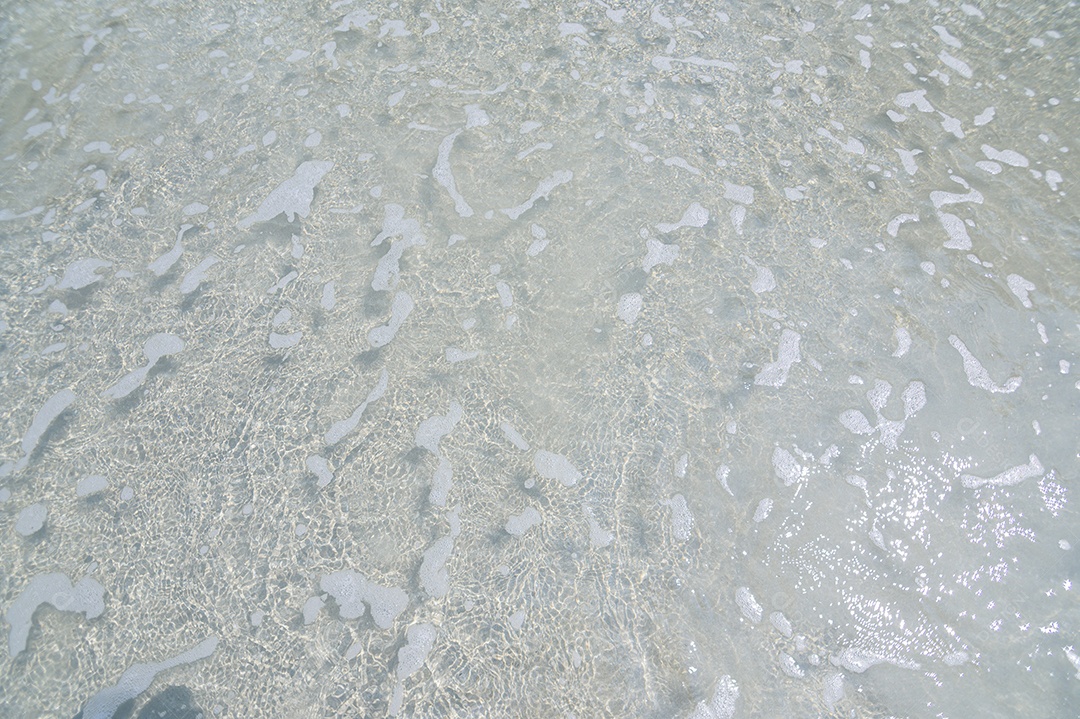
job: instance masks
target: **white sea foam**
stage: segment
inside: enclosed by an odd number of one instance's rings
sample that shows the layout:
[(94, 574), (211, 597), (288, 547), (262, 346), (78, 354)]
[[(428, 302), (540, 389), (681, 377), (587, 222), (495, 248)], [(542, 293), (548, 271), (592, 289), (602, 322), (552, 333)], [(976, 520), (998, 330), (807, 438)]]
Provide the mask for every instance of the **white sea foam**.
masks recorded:
[(565, 456), (545, 450), (538, 450), (534, 456), (534, 465), (536, 470), (544, 479), (555, 480), (567, 487), (574, 486), (583, 476), (572, 463)]
[(43, 405), (35, 415), (21, 442), (22, 457), (14, 463), (11, 470), (17, 472), (26, 466), (46, 431), (52, 424), (76, 399), (75, 393), (68, 389), (63, 389), (52, 395)]
[(185, 347), (184, 341), (176, 335), (169, 333), (157, 333), (146, 340), (143, 349), (143, 354), (147, 361), (145, 365), (132, 371), (102, 393), (103, 397), (110, 399), (119, 399), (124, 398), (144, 383), (149, 373), (163, 357), (174, 355), (182, 351)]
[(192, 663), (210, 656), (214, 653), (218, 645), (218, 639), (211, 636), (185, 652), (160, 662), (135, 664), (125, 670), (116, 684), (100, 691), (92, 697), (83, 708), (82, 715), (84, 719), (110, 719), (124, 704), (147, 690), (158, 675), (176, 667)]
[(785, 384), (792, 366), (796, 363), (801, 362), (801, 355), (799, 345), (801, 338), (799, 334), (789, 329), (785, 329), (781, 336), (777, 353), (777, 359), (773, 362), (766, 364), (754, 379), (754, 384), (776, 387), (780, 387)]
[(264, 222), (284, 213), (288, 221), (292, 222), (296, 216), (303, 218), (308, 217), (314, 196), (314, 189), (322, 179), (334, 166), (333, 161), (306, 161), (299, 165), (292, 176), (273, 189), (255, 212), (239, 221), (238, 227), (245, 229), (258, 222)]
[(363, 414), (370, 404), (383, 397), (388, 387), (388, 372), (383, 369), (374, 385), (363, 402), (358, 406), (348, 418), (334, 423), (324, 437), (325, 444), (331, 446), (337, 443), (357, 427)]
[(533, 207), (538, 200), (547, 198), (554, 189), (573, 180), (573, 172), (566, 170), (559, 170), (539, 182), (535, 190), (525, 202), (513, 208), (503, 209), (503, 213), (512, 220), (515, 220)]
[(961, 339), (955, 335), (949, 335), (949, 342), (961, 356), (963, 363), (963, 368), (970, 385), (992, 393), (1012, 393), (1021, 386), (1022, 378), (1018, 376), (1011, 377), (1002, 385), (996, 384), (991, 378), (988, 371), (970, 351)]

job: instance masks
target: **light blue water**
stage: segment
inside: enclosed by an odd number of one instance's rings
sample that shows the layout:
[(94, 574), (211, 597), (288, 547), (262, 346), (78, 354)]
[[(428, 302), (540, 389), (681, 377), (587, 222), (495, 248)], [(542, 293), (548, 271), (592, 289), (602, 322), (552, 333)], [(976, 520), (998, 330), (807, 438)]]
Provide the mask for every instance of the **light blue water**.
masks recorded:
[(1075, 192), (1077, 8), (912, 1), (894, 4), (564, 3), (213, 3), (7, 5), (0, 26), (0, 604), (9, 650), (0, 653), (0, 716), (318, 717), (1070, 717), (1080, 703), (1080, 533), (1076, 510), (1080, 260)]

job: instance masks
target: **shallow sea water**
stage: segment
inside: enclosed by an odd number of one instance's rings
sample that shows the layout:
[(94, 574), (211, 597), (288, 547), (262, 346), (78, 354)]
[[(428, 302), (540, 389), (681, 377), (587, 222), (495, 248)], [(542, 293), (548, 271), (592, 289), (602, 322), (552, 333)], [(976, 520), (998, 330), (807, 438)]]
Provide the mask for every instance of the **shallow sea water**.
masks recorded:
[(617, 717), (1069, 717), (1080, 707), (1080, 525), (1075, 502), (1080, 399), (1080, 239), (1077, 226), (1078, 12), (1075, 3), (731, 3), (289, 2), (6, 3), (0, 16), (0, 599), (7, 651), (0, 651), (0, 715), (7, 717)]

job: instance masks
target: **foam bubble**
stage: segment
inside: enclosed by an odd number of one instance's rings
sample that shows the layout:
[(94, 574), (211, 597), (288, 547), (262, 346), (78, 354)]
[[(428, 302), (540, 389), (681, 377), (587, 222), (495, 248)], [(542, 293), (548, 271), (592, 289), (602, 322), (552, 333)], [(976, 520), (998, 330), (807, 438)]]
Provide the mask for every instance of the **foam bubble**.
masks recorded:
[(547, 198), (555, 188), (572, 180), (573, 172), (566, 170), (559, 170), (540, 181), (528, 200), (516, 207), (501, 210), (510, 220), (515, 220), (533, 207), (538, 200)]
[(961, 666), (969, 661), (970, 657), (967, 652), (961, 651), (956, 651), (945, 655), (942, 659), (943, 663), (948, 666)]
[(907, 108), (913, 106), (920, 112), (929, 113), (934, 111), (933, 105), (925, 98), (926, 92), (925, 88), (895, 95), (895, 103), (902, 108)]
[(830, 661), (834, 666), (838, 666), (855, 673), (863, 673), (870, 668), (879, 664), (886, 663), (905, 668), (919, 668), (917, 663), (891, 659), (870, 651), (852, 648), (844, 648), (838, 655), (830, 657)]
[(406, 644), (398, 650), (396, 674), (397, 680), (388, 710), (389, 715), (396, 717), (400, 712), (403, 702), (404, 680), (422, 668), (434, 644), (437, 634), (436, 628), (431, 623), (423, 623), (410, 626), (406, 633)]
[(1011, 274), (1006, 277), (1009, 289), (1021, 302), (1025, 308), (1032, 308), (1033, 305), (1028, 294), (1036, 289), (1035, 285), (1018, 274)]
[(787, 638), (791, 638), (793, 633), (793, 628), (791, 623), (783, 613), (779, 611), (774, 611), (767, 617), (774, 628)]
[(237, 226), (244, 230), (257, 222), (269, 220), (285, 212), (288, 222), (292, 222), (297, 215), (304, 219), (310, 214), (310, 206), (314, 197), (314, 188), (334, 165), (333, 161), (306, 161), (298, 166), (292, 176), (280, 184), (269, 194), (256, 211), (239, 222)]
[(635, 292), (625, 294), (621, 296), (618, 302), (616, 313), (619, 319), (629, 325), (633, 325), (638, 317), (643, 305), (643, 299), (641, 294)]
[(945, 65), (954, 70), (963, 77), (969, 79), (973, 77), (973, 72), (971, 68), (967, 63), (943, 50), (939, 52), (938, 57)]
[(185, 232), (194, 226), (190, 224), (182, 225), (177, 233), (175, 242), (173, 248), (150, 263), (147, 268), (157, 276), (161, 277), (178, 261), (183, 252), (183, 248), (182, 239)]
[(453, 550), (453, 538), (449, 536), (444, 536), (431, 545), (424, 553), (419, 572), (419, 580), (422, 588), (430, 596), (434, 598), (441, 598), (449, 592), (449, 579), (446, 564)]
[(509, 422), (501, 422), (500, 428), (506, 438), (516, 447), (521, 450), (526, 451), (530, 448), (528, 443), (516, 429)]
[(113, 265), (111, 261), (102, 260), (94, 258), (87, 258), (72, 262), (66, 267), (63, 277), (58, 285), (58, 289), (66, 289), (79, 290), (104, 279), (97, 273)]
[(672, 532), (676, 539), (680, 541), (688, 541), (691, 536), (694, 523), (694, 519), (684, 496), (680, 494), (676, 494), (671, 498), (662, 502), (670, 508), (671, 512), (671, 524)]
[(529, 148), (522, 150), (513, 156), (518, 160), (523, 160), (538, 150), (549, 150), (556, 146), (549, 143), (537, 143), (537, 144)]
[(439, 147), (436, 163), (432, 170), (432, 175), (440, 185), (446, 189), (454, 202), (456, 212), (462, 217), (470, 217), (475, 213), (458, 190), (450, 165), (450, 154), (455, 141), (462, 131), (459, 129), (444, 138)]
[(326, 486), (332, 481), (334, 477), (326, 458), (318, 455), (312, 455), (307, 458), (305, 462), (306, 469), (317, 477), (317, 486), (321, 488)]
[(654, 238), (650, 238), (646, 241), (647, 253), (645, 258), (642, 262), (642, 269), (647, 273), (659, 264), (672, 265), (675, 260), (678, 256), (680, 250), (680, 246), (676, 244), (666, 244)]
[(347, 32), (353, 28), (358, 28), (362, 30), (366, 30), (369, 24), (373, 21), (378, 19), (378, 16), (365, 9), (358, 9), (350, 12), (341, 18), (339, 25), (335, 28), (335, 32)]
[(998, 487), (1015, 485), (1029, 478), (1040, 476), (1046, 471), (1035, 454), (1030, 454), (1028, 463), (1012, 467), (991, 478), (983, 478), (966, 474), (962, 475), (961, 480), (965, 488), (974, 489), (986, 486)]
[(800, 465), (792, 454), (787, 450), (780, 447), (775, 447), (772, 457), (772, 462), (776, 476), (783, 481), (785, 486), (790, 486), (804, 478), (806, 474), (805, 468)]
[(860, 435), (868, 435), (873, 433), (874, 428), (864, 414), (858, 410), (850, 409), (842, 413), (839, 418), (842, 425), (851, 432)]
[(76, 396), (70, 389), (63, 389), (51, 396), (36, 413), (30, 425), (21, 442), (21, 448), (24, 456), (14, 463), (12, 470), (17, 472), (26, 466), (29, 460), (49, 426), (76, 400)]
[(334, 445), (356, 428), (364, 412), (369, 405), (383, 396), (388, 386), (388, 372), (383, 368), (375, 385), (366, 397), (365, 401), (360, 404), (348, 418), (334, 423), (324, 436), (324, 442), (329, 446)]
[(302, 330), (297, 332), (286, 334), (271, 332), (268, 339), (269, 346), (274, 349), (286, 349), (297, 345), (301, 341), (303, 334)]
[(835, 136), (832, 132), (825, 128), (817, 128), (817, 134), (831, 140), (848, 152), (854, 154), (861, 155), (865, 155), (865, 147), (863, 143), (850, 135), (846, 141)]
[(424, 241), (421, 231), (421, 226), (418, 220), (410, 218), (405, 218), (405, 210), (403, 206), (389, 202), (384, 208), (384, 217), (381, 230), (371, 242), (371, 246), (379, 246), (384, 240), (400, 237), (407, 241), (410, 245), (423, 245)]
[(680, 156), (672, 156), (662, 161), (665, 166), (675, 166), (686, 170), (694, 175), (702, 175), (701, 170), (689, 164), (685, 159)]
[(312, 625), (317, 619), (319, 613), (325, 606), (323, 599), (317, 596), (312, 596), (306, 601), (301, 610), (304, 626)]
[(194, 268), (187, 273), (182, 280), (179, 288), (181, 293), (186, 295), (195, 291), (206, 278), (206, 274), (209, 269), (221, 260), (212, 254), (206, 257)]
[(1067, 659), (1076, 671), (1076, 678), (1080, 680), (1080, 656), (1069, 648), (1067, 647), (1063, 650)]
[(774, 274), (770, 268), (758, 265), (748, 258), (744, 256), (744, 260), (748, 262), (756, 271), (755, 279), (751, 282), (751, 290), (756, 294), (761, 294), (769, 292), (775, 289), (777, 285)]
[(396, 675), (399, 680), (408, 678), (422, 667), (433, 645), (438, 632), (431, 623), (424, 623), (410, 626), (406, 632), (406, 644), (398, 652), (398, 665), (396, 671)]
[(539, 512), (533, 507), (526, 507), (520, 514), (511, 516), (507, 521), (505, 525), (505, 531), (514, 536), (522, 536), (531, 528), (538, 525), (542, 522), (542, 518)]
[(737, 66), (728, 61), (705, 58), (694, 55), (682, 58), (667, 56), (654, 56), (651, 61), (654, 68), (664, 71), (672, 71), (675, 63), (686, 64), (697, 67), (724, 69), (733, 71), (737, 70)]
[(429, 493), (428, 500), (432, 505), (441, 507), (446, 505), (449, 492), (452, 488), (453, 472), (452, 465), (449, 460), (442, 456), (440, 456), (431, 480), (431, 488)]
[(480, 105), (474, 104), (469, 104), (463, 108), (466, 114), (466, 122), (465, 129), (471, 129), (477, 127), (481, 127), (490, 125), (492, 121), (489, 115)]
[(411, 247), (413, 243), (406, 239), (401, 239), (392, 243), (390, 248), (379, 260), (373, 275), (371, 286), (374, 291), (389, 291), (395, 289), (399, 283), (400, 275), (399, 263), (405, 249)]
[(408, 594), (403, 590), (396, 587), (385, 587), (369, 582), (366, 595), (364, 599), (367, 603), (374, 623), (381, 628), (389, 628), (400, 614), (404, 611), (408, 604)]
[(991, 106), (984, 109), (982, 112), (975, 116), (974, 121), (975, 126), (982, 126), (987, 124), (994, 119), (996, 112), (995, 107)]
[(730, 219), (733, 227), (738, 234), (742, 234), (742, 228), (746, 215), (746, 207), (741, 205), (736, 205), (730, 212)]
[(697, 228), (701, 228), (708, 224), (709, 218), (709, 213), (703, 206), (695, 202), (688, 206), (679, 221), (672, 223), (660, 223), (656, 225), (659, 232), (666, 234), (684, 227)]
[(545, 479), (558, 481), (564, 486), (569, 487), (573, 486), (582, 478), (581, 474), (565, 456), (544, 450), (538, 450), (534, 456), (534, 466), (539, 475)]
[(949, 342), (962, 357), (964, 370), (970, 385), (992, 393), (1011, 393), (1018, 389), (1022, 381), (1020, 376), (1011, 377), (1001, 386), (997, 385), (990, 377), (988, 372), (985, 368), (956, 335), (949, 335)]
[(562, 22), (558, 26), (561, 39), (572, 35), (588, 35), (587, 29), (579, 23)]
[(320, 588), (332, 596), (338, 604), (339, 616), (344, 619), (357, 619), (365, 614), (365, 603), (370, 611), (375, 625), (383, 629), (388, 629), (408, 605), (408, 596), (404, 590), (382, 586), (369, 581), (361, 573), (350, 570), (340, 570), (320, 578)]
[(422, 447), (435, 454), (440, 455), (439, 444), (443, 437), (453, 430), (463, 416), (463, 408), (456, 402), (451, 402), (448, 413), (444, 415), (436, 415), (421, 422), (415, 434), (415, 442), (416, 446)]
[(100, 475), (90, 475), (79, 480), (76, 486), (76, 493), (77, 497), (82, 498), (104, 491), (109, 485), (107, 478)]
[(910, 349), (912, 342), (910, 334), (906, 328), (899, 327), (894, 330), (894, 338), (897, 344), (897, 348), (891, 356), (899, 358), (904, 356)]
[(589, 528), (589, 535), (590, 547), (594, 549), (599, 549), (604, 548), (610, 545), (614, 539), (614, 534), (603, 528), (595, 517), (592, 509), (586, 506), (584, 510)]
[(787, 675), (794, 678), (803, 678), (805, 673), (796, 660), (789, 654), (782, 652), (780, 654), (780, 666), (782, 671)]
[(40, 531), (44, 526), (47, 515), (47, 508), (45, 504), (41, 503), (36, 503), (28, 506), (21, 510), (18, 515), (14, 527), (16, 532), (22, 536), (28, 537)]
[(826, 678), (823, 690), (823, 699), (830, 711), (833, 710), (834, 706), (844, 698), (844, 679), (843, 674), (838, 672), (832, 674)]
[(145, 365), (134, 370), (103, 392), (102, 396), (109, 399), (122, 399), (144, 383), (149, 373), (162, 357), (169, 356), (180, 352), (184, 349), (185, 344), (182, 339), (172, 333), (157, 333), (146, 340), (143, 349), (143, 353), (147, 360)]
[[(930, 198), (932, 203), (936, 209), (952, 204), (967, 203), (981, 204), (985, 201), (983, 195), (976, 189), (969, 188), (969, 191), (965, 193), (956, 193), (939, 190), (931, 191)], [(954, 176), (954, 180), (960, 180), (967, 188), (967, 183)]]
[(917, 149), (909, 151), (901, 148), (894, 148), (900, 157), (903, 168), (908, 175), (912, 176), (916, 174), (918, 167), (914, 158), (923, 152)]
[(320, 302), (320, 306), (326, 311), (332, 311), (336, 305), (335, 290), (335, 282), (331, 281), (324, 284), (322, 291), (322, 296)]
[(28, 127), (23, 139), (28, 139), (35, 138), (45, 133), (53, 127), (53, 122), (42, 122)]
[(209, 637), (194, 647), (176, 656), (157, 663), (137, 664), (131, 666), (122, 674), (116, 685), (102, 690), (93, 696), (84, 707), (82, 713), (83, 719), (109, 719), (115, 715), (121, 706), (135, 698), (149, 688), (158, 674), (182, 665), (189, 664), (211, 656), (217, 648), (218, 642), (217, 637)]
[(886, 230), (891, 237), (896, 237), (901, 225), (908, 222), (919, 222), (919, 215), (910, 213), (905, 213), (895, 216), (887, 225)]
[(1016, 167), (1028, 167), (1030, 163), (1026, 157), (1015, 151), (1011, 150), (1006, 150), (1000, 151), (987, 144), (983, 144), (980, 148), (988, 160), (999, 162)]
[(713, 696), (709, 702), (702, 701), (698, 703), (689, 719), (732, 719), (735, 714), (736, 706), (740, 693), (737, 682), (728, 675), (722, 675), (718, 681)]
[(750, 186), (745, 186), (739, 185), (726, 181), (723, 182), (725, 188), (724, 199), (746, 205), (754, 204), (754, 188)]
[(784, 329), (779, 343), (777, 360), (768, 364), (755, 376), (754, 383), (758, 385), (780, 387), (786, 382), (791, 366), (797, 362), (801, 362), (801, 355), (799, 347), (801, 336), (792, 330)]
[(927, 401), (925, 389), (925, 385), (921, 381), (915, 380), (910, 382), (902, 393), (901, 397), (904, 407), (905, 419), (911, 418), (925, 406)]
[(496, 289), (500, 299), (500, 303), (503, 308), (510, 308), (513, 304), (513, 297), (511, 289), (508, 284), (502, 281), (496, 281)]
[(277, 327), (291, 320), (292, 318), (292, 311), (288, 308), (284, 308), (275, 314), (271, 321), (272, 327)]
[(290, 283), (298, 278), (299, 274), (296, 270), (292, 270), (283, 276), (273, 285), (267, 289), (267, 294), (273, 294), (282, 290)]
[(4, 616), (10, 627), (8, 642), (9, 654), (13, 658), (26, 649), (34, 613), (41, 604), (49, 604), (58, 610), (85, 614), (86, 619), (94, 619), (104, 612), (104, 587), (92, 577), (85, 577), (73, 586), (67, 575), (58, 572), (35, 576), (13, 601)]
[(479, 351), (467, 351), (454, 347), (447, 347), (445, 350), (445, 356), (447, 361), (451, 363), (457, 363), (474, 359), (480, 355)]
[(761, 621), (763, 614), (763, 609), (756, 599), (751, 591), (747, 586), (737, 588), (735, 595), (736, 602), (743, 615), (750, 621), (755, 624)]
[(958, 216), (949, 213), (938, 212), (937, 215), (942, 226), (950, 239), (943, 244), (947, 249), (968, 250), (972, 249), (972, 243), (964, 223)]
[(387, 323), (372, 329), (368, 334), (369, 344), (374, 348), (384, 347), (393, 339), (415, 306), (411, 296), (403, 291), (399, 291), (395, 295), (391, 305), (391, 316)]
[(537, 257), (548, 245), (550, 241), (546, 239), (534, 239), (526, 250), (527, 257)]

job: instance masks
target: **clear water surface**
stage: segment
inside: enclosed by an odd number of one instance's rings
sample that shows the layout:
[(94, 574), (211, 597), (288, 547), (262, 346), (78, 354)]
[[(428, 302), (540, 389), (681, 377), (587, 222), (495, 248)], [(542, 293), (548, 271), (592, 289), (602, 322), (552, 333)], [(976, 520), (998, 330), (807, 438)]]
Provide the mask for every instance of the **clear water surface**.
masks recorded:
[(0, 715), (7, 717), (566, 717), (1070, 717), (1080, 705), (1080, 527), (1076, 506), (1080, 396), (1080, 239), (1077, 226), (1078, 11), (1074, 2), (524, 2), (61, 2), (7, 2), (0, 11), (0, 453)]

